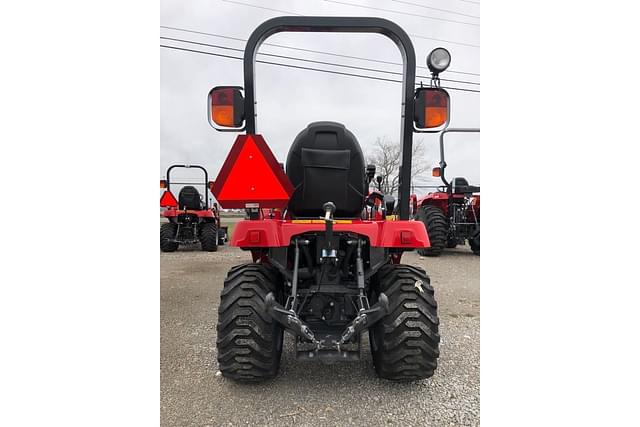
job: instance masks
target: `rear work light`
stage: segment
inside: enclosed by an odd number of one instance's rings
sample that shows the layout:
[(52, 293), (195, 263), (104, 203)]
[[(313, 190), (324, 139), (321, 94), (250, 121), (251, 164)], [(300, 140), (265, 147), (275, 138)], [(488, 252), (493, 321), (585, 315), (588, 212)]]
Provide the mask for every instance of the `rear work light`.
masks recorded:
[(440, 73), (444, 71), (449, 67), (451, 60), (451, 56), (449, 52), (444, 48), (440, 47), (431, 51), (427, 58), (427, 64), (430, 71), (436, 76)]
[(165, 180), (160, 180), (160, 188), (163, 189), (167, 188), (167, 181)]
[(450, 98), (448, 93), (444, 89), (432, 87), (422, 88), (417, 89), (415, 99), (414, 118), (414, 122), (417, 129), (432, 129), (441, 127), (447, 125), (449, 120), (449, 114)]
[(244, 119), (244, 99), (242, 95), (240, 87), (220, 86), (212, 89), (209, 93), (208, 100), (209, 120), (211, 125), (217, 130), (225, 130), (218, 127), (229, 128), (231, 130), (238, 130), (243, 125)]

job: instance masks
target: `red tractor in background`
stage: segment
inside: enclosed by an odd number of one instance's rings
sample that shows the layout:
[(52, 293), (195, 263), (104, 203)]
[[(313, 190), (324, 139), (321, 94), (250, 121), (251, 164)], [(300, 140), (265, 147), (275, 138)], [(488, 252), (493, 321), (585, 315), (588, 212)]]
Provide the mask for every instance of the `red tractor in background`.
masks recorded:
[(445, 248), (454, 248), (459, 244), (464, 244), (466, 240), (474, 254), (480, 255), (480, 194), (480, 187), (470, 185), (465, 177), (455, 177), (449, 182), (445, 177), (445, 169), (447, 165), (444, 156), (444, 134), (455, 132), (463, 133), (472, 132), (480, 132), (480, 129), (450, 128), (440, 132), (440, 158), (439, 167), (434, 168), (431, 174), (435, 177), (440, 177), (444, 184), (436, 192), (432, 192), (420, 198), (412, 197), (414, 218), (424, 223), (429, 235), (431, 247), (418, 249), (419, 254), (425, 256), (439, 256)]
[[(179, 245), (200, 243), (203, 251), (217, 251), (218, 245), (222, 245), (227, 239), (227, 227), (221, 227), (218, 205), (214, 203), (210, 209), (208, 202), (207, 191), (212, 187), (213, 183), (208, 181), (208, 173), (204, 167), (196, 165), (172, 165), (167, 169), (166, 180), (160, 180), (160, 187), (165, 189), (160, 201), (160, 206), (165, 208), (160, 214), (169, 221), (162, 224), (160, 230), (160, 249), (164, 252), (172, 252), (178, 249)], [(194, 183), (170, 182), (171, 171), (176, 168), (195, 168), (204, 171), (204, 198), (194, 185), (186, 185)], [(176, 185), (185, 185), (180, 191), (177, 200), (170, 189), (171, 184)]]
[[(253, 31), (244, 50), (244, 87), (217, 86), (209, 92), (208, 119), (216, 130), (247, 131), (238, 136), (213, 185), (212, 192), (222, 207), (246, 209), (247, 218), (236, 225), (230, 244), (251, 252), (253, 262), (235, 266), (228, 272), (221, 295), (217, 324), (217, 364), (223, 376), (241, 382), (259, 381), (274, 377), (278, 372), (285, 330), (294, 336), (297, 358), (329, 362), (359, 359), (361, 338), (368, 331), (374, 366), (379, 377), (400, 381), (424, 379), (434, 375), (439, 354), (439, 341), (437, 307), (429, 277), (422, 268), (401, 263), (402, 253), (430, 246), (425, 224), (410, 218), (411, 157), (414, 132), (438, 132), (449, 123), (449, 94), (439, 86), (438, 74), (448, 67), (451, 55), (442, 47), (431, 51), (427, 62), (433, 74), (431, 87), (415, 87), (416, 54), (409, 36), (396, 23), (381, 18), (284, 16), (268, 20)], [(397, 205), (394, 197), (368, 190), (375, 171), (374, 166), (366, 166), (362, 150), (356, 136), (340, 123), (325, 121), (311, 123), (297, 135), (291, 146), (283, 169), (256, 128), (254, 67), (257, 49), (269, 36), (282, 31), (306, 32), (380, 33), (395, 42), (403, 57), (402, 117), (401, 122), (402, 164)]]

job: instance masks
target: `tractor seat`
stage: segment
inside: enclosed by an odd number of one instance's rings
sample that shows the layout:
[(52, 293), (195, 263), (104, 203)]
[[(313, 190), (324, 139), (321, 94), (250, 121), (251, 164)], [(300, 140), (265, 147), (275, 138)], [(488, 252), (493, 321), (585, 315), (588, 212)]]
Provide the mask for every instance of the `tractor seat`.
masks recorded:
[(313, 122), (297, 135), (288, 153), (286, 164), (286, 173), (294, 187), (294, 192), (288, 204), (288, 211), (295, 217), (316, 217), (324, 215), (322, 207), (325, 202), (332, 201), (336, 206), (335, 217), (359, 217), (363, 209), (368, 187), (365, 172), (365, 162), (362, 150), (355, 136), (340, 123), (332, 122)]
[(180, 190), (178, 199), (179, 209), (196, 210), (203, 210), (203, 205), (200, 196), (200, 194), (196, 188), (192, 186), (185, 186)]
[(452, 190), (454, 194), (470, 194), (480, 192), (480, 186), (475, 186), (469, 185), (468, 181), (462, 177), (457, 177), (452, 180)]

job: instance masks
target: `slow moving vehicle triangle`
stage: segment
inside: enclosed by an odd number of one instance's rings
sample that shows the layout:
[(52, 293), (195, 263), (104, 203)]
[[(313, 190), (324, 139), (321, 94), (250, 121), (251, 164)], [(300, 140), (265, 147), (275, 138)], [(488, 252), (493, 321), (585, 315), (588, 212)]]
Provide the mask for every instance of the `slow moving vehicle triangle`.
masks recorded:
[(245, 208), (247, 204), (256, 203), (262, 208), (285, 208), (293, 192), (293, 186), (261, 135), (241, 135), (237, 138), (214, 183), (212, 191), (220, 205), (225, 208)]
[(179, 206), (177, 201), (171, 192), (167, 190), (168, 191), (165, 191), (161, 197), (160, 202), (160, 206), (163, 207), (175, 207)]

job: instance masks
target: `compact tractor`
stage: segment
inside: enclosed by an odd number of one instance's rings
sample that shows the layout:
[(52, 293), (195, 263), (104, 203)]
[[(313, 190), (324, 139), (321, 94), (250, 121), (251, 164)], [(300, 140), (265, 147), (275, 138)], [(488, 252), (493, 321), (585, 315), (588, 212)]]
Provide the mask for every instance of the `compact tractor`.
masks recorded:
[[(160, 187), (165, 189), (160, 201), (160, 206), (165, 208), (160, 215), (169, 221), (162, 224), (160, 230), (160, 247), (163, 252), (172, 252), (178, 249), (179, 245), (200, 243), (203, 251), (216, 251), (218, 246), (223, 244), (227, 239), (227, 227), (221, 227), (218, 206), (214, 203), (210, 209), (206, 191), (213, 186), (213, 182), (209, 182), (207, 172), (204, 167), (196, 165), (172, 165), (167, 169), (166, 180), (160, 180)], [(195, 186), (187, 185), (192, 183), (170, 182), (171, 171), (176, 168), (201, 169), (204, 173), (204, 199)], [(185, 185), (180, 189), (177, 201), (170, 189), (171, 185), (180, 185)]]
[(445, 178), (445, 169), (447, 165), (444, 156), (444, 134), (455, 132), (463, 133), (472, 132), (480, 132), (480, 129), (450, 128), (440, 132), (440, 165), (432, 170), (432, 176), (440, 177), (444, 185), (439, 187), (438, 191), (429, 193), (421, 198), (412, 197), (412, 202), (415, 219), (424, 222), (430, 239), (430, 247), (418, 249), (419, 254), (425, 256), (439, 256), (445, 248), (454, 248), (459, 244), (464, 244), (466, 240), (474, 254), (480, 255), (480, 194), (480, 187), (470, 185), (465, 177), (456, 177), (449, 181)]
[[(397, 24), (382, 18), (285, 16), (268, 20), (254, 30), (244, 50), (244, 87), (217, 86), (209, 92), (208, 113), (210, 124), (218, 130), (245, 131), (236, 140), (213, 186), (212, 192), (222, 207), (245, 209), (248, 217), (236, 225), (230, 244), (251, 252), (253, 262), (235, 266), (228, 272), (221, 295), (217, 326), (217, 357), (222, 376), (242, 382), (258, 381), (274, 377), (278, 372), (285, 330), (294, 336), (297, 358), (327, 362), (360, 359), (361, 338), (368, 332), (375, 370), (379, 376), (390, 380), (409, 381), (431, 377), (436, 369), (439, 347), (437, 306), (429, 277), (422, 268), (401, 263), (403, 252), (430, 247), (429, 238), (423, 222), (410, 219), (411, 152), (414, 132), (437, 132), (446, 127), (449, 120), (449, 94), (439, 86), (438, 74), (449, 66), (450, 54), (440, 47), (431, 52), (427, 62), (433, 74), (430, 87), (415, 87), (416, 58), (411, 39)], [(313, 122), (299, 133), (290, 147), (284, 168), (278, 163), (262, 135), (257, 132), (254, 75), (255, 56), (261, 43), (271, 35), (282, 31), (298, 32), (379, 33), (393, 40), (402, 54), (403, 68), (401, 131), (402, 155), (398, 198), (368, 190), (376, 168), (367, 166), (358, 139), (343, 124), (326, 121)]]

